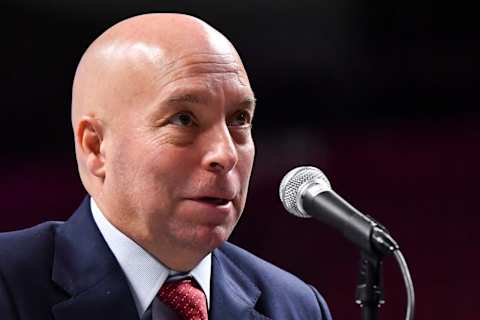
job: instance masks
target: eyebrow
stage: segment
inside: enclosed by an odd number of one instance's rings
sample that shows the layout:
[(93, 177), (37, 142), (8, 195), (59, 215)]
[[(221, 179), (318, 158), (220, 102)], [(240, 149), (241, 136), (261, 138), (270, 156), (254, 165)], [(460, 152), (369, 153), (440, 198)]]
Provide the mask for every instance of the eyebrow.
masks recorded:
[[(205, 99), (197, 95), (191, 94), (183, 94), (179, 95), (173, 96), (167, 99), (167, 103), (178, 104), (187, 103), (196, 104), (200, 104), (205, 102)], [(241, 101), (238, 105), (238, 106), (252, 109), (252, 112), (255, 108), (256, 104), (256, 98), (252, 96), (253, 97), (248, 97)]]
[(253, 97), (248, 97), (242, 101), (239, 105), (239, 106), (249, 108), (253, 110), (251, 111), (254, 111), (256, 106), (256, 98), (252, 96)]
[(179, 95), (171, 97), (167, 99), (167, 102), (172, 103), (189, 103), (198, 104), (203, 102), (204, 100), (205, 99), (201, 99), (199, 96), (191, 94), (181, 94), (183, 95)]

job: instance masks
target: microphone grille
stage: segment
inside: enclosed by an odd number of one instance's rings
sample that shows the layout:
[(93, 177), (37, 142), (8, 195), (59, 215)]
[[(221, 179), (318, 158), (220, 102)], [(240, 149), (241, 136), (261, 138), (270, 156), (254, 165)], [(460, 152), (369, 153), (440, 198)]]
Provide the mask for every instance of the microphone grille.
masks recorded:
[(301, 166), (293, 169), (286, 174), (282, 180), (279, 189), (279, 195), (283, 205), (288, 212), (296, 216), (306, 218), (311, 217), (300, 208), (300, 192), (305, 185), (319, 179), (321, 183), (325, 183), (329, 189), (332, 188), (329, 181), (322, 171), (315, 167), (309, 166)]

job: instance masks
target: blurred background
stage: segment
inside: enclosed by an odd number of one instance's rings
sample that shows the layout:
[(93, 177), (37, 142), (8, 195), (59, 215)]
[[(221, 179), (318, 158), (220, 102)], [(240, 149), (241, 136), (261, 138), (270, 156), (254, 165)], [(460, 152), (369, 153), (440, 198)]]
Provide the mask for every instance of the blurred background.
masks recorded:
[[(90, 42), (111, 25), (127, 17), (146, 12), (184, 12), (200, 17), (224, 33), (236, 46), (246, 65), (258, 102), (254, 126), (257, 154), (247, 207), (231, 241), (297, 275), (318, 288), (326, 298), (336, 319), (360, 319), (360, 312), (354, 301), (359, 252), (335, 231), (315, 221), (287, 215), (278, 198), (278, 186), (283, 175), (293, 167), (308, 164), (321, 168), (331, 180), (334, 189), (356, 207), (386, 225), (399, 243), (410, 267), (417, 294), (417, 319), (480, 319), (480, 310), (476, 298), (480, 282), (477, 275), (480, 265), (478, 254), (480, 217), (475, 203), (480, 175), (478, 84), (480, 47), (475, 12), (460, 2), (443, 7), (436, 3), (434, 24), (433, 3), (426, 1), (409, 2), (336, 0), (298, 1), (149, 1), (145, 0), (81, 1), (51, 0), (47, 1), (3, 0), (1, 5), (1, 88), (2, 92), (0, 168), (1, 215), (0, 232), (23, 228), (48, 220), (66, 220), (85, 195), (76, 171), (70, 123), (71, 84), (77, 63)], [(400, 273), (392, 257), (385, 260), (385, 303), (380, 314), (381, 319), (404, 319), (406, 295)]]

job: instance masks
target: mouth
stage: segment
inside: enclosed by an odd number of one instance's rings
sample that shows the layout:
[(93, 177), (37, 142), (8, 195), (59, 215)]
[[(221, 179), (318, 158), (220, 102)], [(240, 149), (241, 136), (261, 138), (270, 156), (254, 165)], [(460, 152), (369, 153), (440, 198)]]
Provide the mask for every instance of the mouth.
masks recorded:
[(201, 197), (194, 200), (198, 201), (203, 202), (213, 205), (220, 206), (228, 204), (231, 200), (223, 198), (209, 197)]

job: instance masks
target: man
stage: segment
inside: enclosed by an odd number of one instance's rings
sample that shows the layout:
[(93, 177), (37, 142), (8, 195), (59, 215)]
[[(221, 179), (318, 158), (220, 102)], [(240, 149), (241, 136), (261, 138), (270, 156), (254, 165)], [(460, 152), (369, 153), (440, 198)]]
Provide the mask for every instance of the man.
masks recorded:
[(125, 20), (112, 27), (92, 43), (80, 61), (74, 80), (72, 96), (72, 121), (79, 172), (83, 184), (90, 195), (66, 223), (47, 223), (25, 230), (0, 235), (0, 319), (154, 319), (330, 319), (328, 308), (317, 291), (293, 276), (226, 242), (243, 211), (254, 157), (254, 145), (251, 134), (255, 100), (246, 72), (235, 49), (223, 35), (198, 19), (181, 14), (147, 14)]

